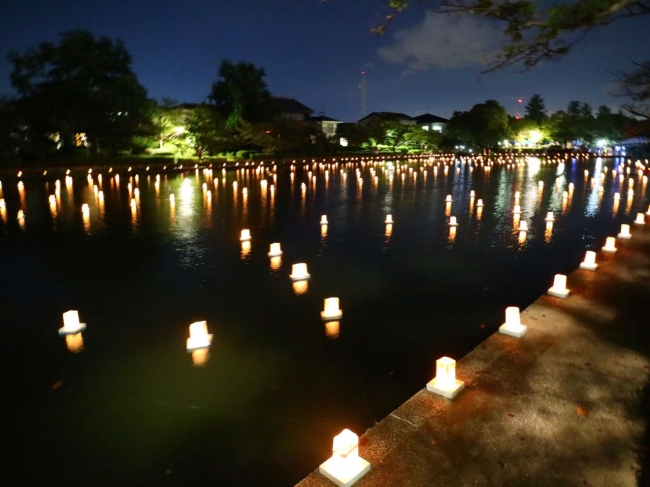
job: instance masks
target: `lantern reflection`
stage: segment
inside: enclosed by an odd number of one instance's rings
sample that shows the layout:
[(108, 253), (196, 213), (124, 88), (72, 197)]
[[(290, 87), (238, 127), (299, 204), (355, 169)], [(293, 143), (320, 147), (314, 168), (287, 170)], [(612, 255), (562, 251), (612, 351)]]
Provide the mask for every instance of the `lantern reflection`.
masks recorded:
[(325, 323), (325, 334), (327, 338), (331, 339), (335, 339), (339, 338), (340, 334), (340, 321), (329, 321)]
[(209, 348), (204, 348), (200, 349), (192, 350), (191, 354), (193, 366), (197, 367), (201, 367), (205, 366), (209, 358), (210, 351)]
[(294, 281), (292, 284), (293, 290), (296, 295), (299, 295), (307, 293), (308, 289), (308, 280), (301, 280), (299, 281)]
[(251, 249), (251, 242), (248, 240), (241, 242), (241, 258), (244, 259), (248, 257), (250, 253)]
[(81, 352), (84, 348), (82, 333), (78, 333), (73, 335), (69, 334), (65, 336), (66, 344), (67, 349), (72, 353), (77, 353)]
[(282, 258), (281, 256), (275, 256), (270, 258), (270, 265), (271, 269), (275, 271), (279, 270), (281, 266)]

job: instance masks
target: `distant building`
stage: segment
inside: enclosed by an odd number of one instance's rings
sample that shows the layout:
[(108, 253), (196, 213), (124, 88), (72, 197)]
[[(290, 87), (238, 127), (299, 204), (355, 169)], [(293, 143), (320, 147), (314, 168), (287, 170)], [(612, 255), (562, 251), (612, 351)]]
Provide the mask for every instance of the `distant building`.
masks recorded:
[(274, 96), (272, 98), (278, 109), (281, 118), (285, 120), (300, 121), (304, 121), (309, 120), (310, 117), (315, 111), (293, 98)]
[(427, 113), (414, 117), (402, 113), (392, 112), (373, 112), (360, 120), (359, 121), (360, 124), (369, 124), (389, 120), (398, 121), (406, 125), (416, 125), (420, 126), (425, 130), (439, 132), (443, 132), (450, 120)]
[(398, 121), (402, 123), (407, 125), (411, 125), (415, 124), (415, 120), (408, 115), (402, 113), (390, 112), (373, 112), (368, 115), (360, 119), (358, 123), (363, 124), (370, 124), (382, 121), (387, 121), (391, 120)]
[(337, 127), (340, 124), (344, 122), (331, 118), (324, 115), (320, 115), (315, 117), (311, 117), (309, 120), (313, 122), (319, 126), (321, 130), (328, 138), (336, 135)]
[(430, 114), (426, 113), (416, 117), (414, 117), (415, 122), (424, 129), (430, 131), (443, 132), (450, 120)]

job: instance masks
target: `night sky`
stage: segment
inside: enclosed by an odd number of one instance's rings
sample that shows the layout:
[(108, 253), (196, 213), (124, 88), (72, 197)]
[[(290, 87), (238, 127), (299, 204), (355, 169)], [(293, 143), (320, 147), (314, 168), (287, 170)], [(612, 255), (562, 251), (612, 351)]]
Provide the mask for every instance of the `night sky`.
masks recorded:
[[(495, 51), (502, 37), (495, 26), (472, 19), (426, 13), (427, 1), (402, 15), (384, 37), (371, 34), (369, 29), (382, 19), (384, 0), (239, 0), (235, 2), (199, 0), (172, 1), (168, 0), (54, 1), (25, 0), (4, 3), (0, 17), (0, 47), (3, 54), (10, 50), (22, 51), (44, 40), (56, 41), (59, 32), (83, 27), (97, 34), (122, 39), (133, 58), (136, 74), (152, 98), (170, 97), (186, 103), (205, 100), (221, 60), (246, 61), (265, 68), (268, 87), (274, 95), (294, 97), (317, 112), (346, 121), (357, 121), (360, 110), (359, 83), (362, 69), (367, 73), (367, 111), (393, 111), (416, 115), (426, 112), (449, 118), (455, 110), (466, 110), (487, 99), (496, 99), (513, 115), (524, 110), (516, 101), (540, 93), (550, 111), (564, 108), (571, 99), (617, 108), (624, 100), (615, 96), (616, 78), (609, 72), (632, 68), (632, 61), (640, 62), (650, 58), (650, 16), (625, 20), (594, 31), (564, 60), (544, 65), (524, 74), (515, 69), (480, 77), (480, 59)], [(8, 77), (11, 67), (4, 55), (0, 62), (0, 95), (13, 93)]]

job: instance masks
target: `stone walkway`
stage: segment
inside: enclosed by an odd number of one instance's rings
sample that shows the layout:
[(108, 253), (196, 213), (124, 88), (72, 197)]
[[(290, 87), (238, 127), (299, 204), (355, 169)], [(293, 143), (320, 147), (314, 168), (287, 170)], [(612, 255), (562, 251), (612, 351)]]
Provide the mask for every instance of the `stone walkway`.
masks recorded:
[[(521, 322), (530, 328), (524, 338), (518, 339), (496, 333), (457, 363), (457, 377), (465, 382), (465, 389), (451, 402), (423, 389), (360, 438), (359, 455), (371, 463), (372, 470), (354, 485), (359, 487), (418, 486), (603, 486), (650, 486), (647, 425), (650, 398), (650, 231), (633, 225), (631, 241), (617, 240), (618, 254), (597, 254), (597, 272), (577, 270), (568, 277), (569, 298), (565, 300), (544, 295), (521, 313)], [(316, 471), (299, 483), (298, 487), (322, 487), (335, 485)]]

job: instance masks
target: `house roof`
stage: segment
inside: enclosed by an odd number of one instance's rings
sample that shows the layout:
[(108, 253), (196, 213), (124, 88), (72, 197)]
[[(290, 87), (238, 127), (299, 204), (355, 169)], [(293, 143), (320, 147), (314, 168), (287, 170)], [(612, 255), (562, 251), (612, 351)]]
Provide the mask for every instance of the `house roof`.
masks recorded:
[(418, 122), (419, 123), (449, 123), (449, 120), (444, 118), (427, 113), (417, 116), (412, 118)]
[(378, 117), (387, 120), (400, 120), (413, 121), (414, 119), (406, 114), (394, 112), (373, 112), (359, 120), (360, 123), (371, 117)]
[(342, 121), (340, 120), (335, 119), (322, 115), (321, 115), (314, 117), (310, 117), (309, 121), (322, 122), (326, 121), (333, 122), (337, 122), (342, 123)]
[(273, 96), (272, 98), (282, 113), (293, 113), (306, 114), (307, 116), (311, 115), (315, 111), (310, 108), (296, 100), (292, 98), (285, 97)]

